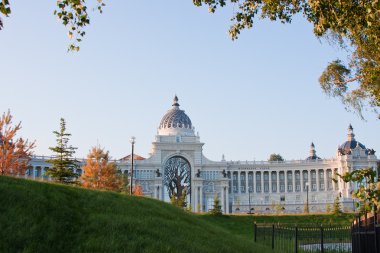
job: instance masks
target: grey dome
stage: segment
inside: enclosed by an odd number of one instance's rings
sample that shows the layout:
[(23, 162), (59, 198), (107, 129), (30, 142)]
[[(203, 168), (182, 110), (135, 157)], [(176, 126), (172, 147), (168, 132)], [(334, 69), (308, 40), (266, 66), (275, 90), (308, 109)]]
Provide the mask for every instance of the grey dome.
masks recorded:
[(353, 128), (351, 124), (350, 124), (348, 128), (348, 132), (347, 136), (348, 138), (346, 142), (339, 146), (338, 151), (341, 155), (347, 155), (351, 154), (351, 150), (357, 147), (359, 147), (362, 149), (366, 150), (365, 153), (368, 154), (368, 151), (367, 151), (365, 146), (359, 142), (355, 140), (355, 135), (353, 132)]
[(190, 119), (186, 114), (184, 111), (179, 109), (178, 99), (175, 95), (173, 102), (172, 108), (169, 110), (167, 112), (163, 117), (161, 120), (159, 128), (161, 129), (168, 128), (175, 128), (192, 129), (192, 124)]
[(347, 141), (342, 144), (339, 148), (339, 150), (342, 154), (343, 155), (351, 154), (351, 150), (357, 147), (358, 146), (363, 149), (366, 149), (366, 147), (362, 144), (359, 142), (355, 140), (350, 140), (352, 141)]
[(321, 160), (321, 158), (315, 155), (311, 156), (310, 156), (305, 159), (307, 160)]

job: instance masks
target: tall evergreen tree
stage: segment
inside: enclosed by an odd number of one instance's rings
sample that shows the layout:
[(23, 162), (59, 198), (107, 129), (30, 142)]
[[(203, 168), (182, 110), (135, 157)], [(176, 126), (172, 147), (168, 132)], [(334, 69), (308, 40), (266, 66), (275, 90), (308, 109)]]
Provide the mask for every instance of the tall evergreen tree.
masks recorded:
[(65, 183), (73, 182), (73, 179), (75, 179), (79, 176), (73, 171), (79, 167), (79, 161), (72, 157), (75, 153), (76, 148), (68, 144), (70, 134), (66, 132), (66, 125), (65, 121), (62, 117), (60, 120), (60, 130), (52, 132), (56, 135), (57, 146), (48, 148), (56, 154), (50, 159), (45, 161), (52, 164), (53, 166), (47, 170), (46, 174), (51, 176), (54, 180)]

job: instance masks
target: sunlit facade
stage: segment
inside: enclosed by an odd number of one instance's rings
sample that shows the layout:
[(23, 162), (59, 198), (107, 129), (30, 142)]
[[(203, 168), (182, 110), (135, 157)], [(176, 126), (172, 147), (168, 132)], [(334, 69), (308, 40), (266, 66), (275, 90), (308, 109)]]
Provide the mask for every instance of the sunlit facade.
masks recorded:
[[(219, 198), (224, 213), (296, 213), (304, 212), (307, 202), (310, 212), (324, 212), (331, 207), (337, 196), (345, 211), (352, 211), (355, 207), (350, 193), (357, 187), (350, 183), (345, 183), (340, 180), (334, 182), (335, 175), (365, 167), (371, 167), (377, 171), (377, 158), (374, 150), (368, 149), (355, 139), (352, 126), (348, 128), (347, 140), (338, 149), (334, 159), (322, 159), (317, 156), (314, 143), (310, 145), (308, 157), (303, 160), (297, 160), (276, 162), (260, 161), (226, 161), (223, 156), (220, 161), (210, 161), (203, 153), (203, 144), (195, 131), (190, 119), (180, 107), (176, 96), (172, 106), (163, 117), (158, 128), (149, 157), (147, 159), (134, 155), (134, 185), (138, 184), (142, 186), (144, 195), (168, 202), (173, 194), (185, 195), (194, 212), (206, 212), (212, 207), (215, 197)], [(52, 165), (45, 163), (45, 158), (36, 156), (32, 161), (27, 176), (37, 179), (48, 179), (44, 174), (44, 170)], [(129, 173), (131, 169), (131, 155), (116, 161), (120, 173)], [(83, 172), (79, 168), (78, 173)]]

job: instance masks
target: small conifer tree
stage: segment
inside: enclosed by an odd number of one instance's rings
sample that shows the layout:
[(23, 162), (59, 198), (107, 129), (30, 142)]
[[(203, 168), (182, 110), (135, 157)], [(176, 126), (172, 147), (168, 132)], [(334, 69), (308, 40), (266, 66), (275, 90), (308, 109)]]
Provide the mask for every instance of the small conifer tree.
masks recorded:
[(222, 215), (223, 213), (221, 208), (220, 201), (218, 195), (215, 195), (213, 207), (210, 211), (209, 210), (210, 214), (215, 215)]
[(48, 148), (55, 153), (54, 157), (46, 161), (47, 163), (51, 163), (53, 166), (47, 170), (46, 174), (51, 176), (55, 180), (63, 183), (67, 183), (71, 182), (79, 176), (73, 171), (79, 167), (79, 161), (73, 158), (76, 148), (68, 144), (70, 134), (66, 132), (66, 125), (65, 121), (62, 117), (60, 120), (60, 130), (52, 132), (56, 135), (57, 146)]
[(340, 215), (338, 214), (342, 214), (342, 209), (341, 204), (339, 200), (339, 197), (337, 196), (334, 201), (333, 206), (333, 214)]
[(330, 204), (327, 204), (326, 207), (326, 213), (331, 213), (331, 208)]

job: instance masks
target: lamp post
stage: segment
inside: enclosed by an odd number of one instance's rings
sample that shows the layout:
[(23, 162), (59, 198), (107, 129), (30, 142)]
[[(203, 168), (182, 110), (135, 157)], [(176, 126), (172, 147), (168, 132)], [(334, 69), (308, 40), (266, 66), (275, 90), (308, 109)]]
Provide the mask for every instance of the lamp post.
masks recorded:
[(248, 187), (249, 199), (249, 214), (251, 214), (251, 200), (250, 195), (251, 191), (251, 187)]
[(132, 145), (131, 163), (131, 170), (130, 187), (130, 195), (134, 194), (133, 193), (133, 174), (134, 158), (134, 149), (135, 139), (136, 139), (133, 135), (130, 140), (130, 142)]
[(306, 182), (305, 184), (307, 191), (307, 201), (306, 208), (306, 212), (309, 213), (309, 203), (308, 196), (309, 186), (309, 182)]

